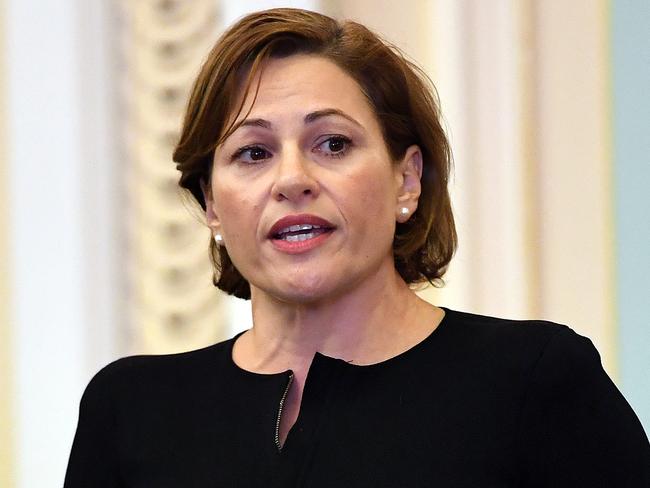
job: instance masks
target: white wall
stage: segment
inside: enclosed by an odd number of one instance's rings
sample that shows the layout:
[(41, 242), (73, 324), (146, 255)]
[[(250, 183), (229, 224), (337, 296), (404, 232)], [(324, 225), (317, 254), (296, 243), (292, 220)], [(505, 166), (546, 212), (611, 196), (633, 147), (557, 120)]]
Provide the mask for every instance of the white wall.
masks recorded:
[(94, 371), (110, 357), (114, 348), (115, 250), (108, 241), (115, 238), (113, 181), (117, 167), (109, 141), (111, 100), (108, 52), (108, 2), (76, 2), (72, 0), (6, 0), (7, 137), (9, 209), (9, 249), (11, 260), (11, 333), (13, 340), (16, 488), (61, 486), (76, 422), (78, 405), (83, 388)]

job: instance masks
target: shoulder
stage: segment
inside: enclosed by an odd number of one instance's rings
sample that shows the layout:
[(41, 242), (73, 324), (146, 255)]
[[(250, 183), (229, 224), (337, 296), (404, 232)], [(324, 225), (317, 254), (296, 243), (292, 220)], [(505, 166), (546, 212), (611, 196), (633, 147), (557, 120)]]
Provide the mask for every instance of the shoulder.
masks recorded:
[[(513, 392), (516, 406), (511, 412), (516, 422), (516, 443), (524, 484), (532, 483), (536, 486), (647, 486), (638, 480), (650, 480), (650, 445), (642, 427), (634, 412), (602, 367), (600, 355), (590, 340), (564, 325), (543, 321), (516, 321), (452, 311), (448, 330), (456, 355), (465, 354), (459, 363), (471, 378), (477, 378), (475, 390), (497, 391), (499, 400)], [(617, 453), (613, 464), (612, 453)]]
[(547, 341), (555, 334), (572, 330), (568, 326), (561, 324), (544, 320), (515, 320), (446, 309), (447, 317), (454, 327), (465, 333), (475, 335), (484, 339), (491, 338), (502, 340), (531, 340), (543, 342)]
[(224, 376), (215, 372), (222, 373), (227, 367), (230, 356), (231, 344), (234, 339), (230, 339), (204, 348), (180, 353), (156, 355), (137, 355), (120, 358), (108, 364), (98, 371), (90, 381), (84, 393), (83, 399), (117, 397), (148, 392), (168, 386), (178, 387), (182, 385), (189, 387), (210, 377)]
[(597, 352), (589, 339), (578, 334), (569, 327), (565, 325), (543, 320), (514, 320), (456, 311), (447, 310), (449, 323), (447, 324), (448, 334), (460, 351), (465, 351), (469, 354), (479, 354), (500, 362), (507, 361), (524, 362), (533, 368), (545, 355), (558, 356), (564, 359), (557, 364), (565, 363), (571, 359), (578, 362), (585, 361), (591, 363), (595, 360), (599, 365), (600, 359)]
[(498, 384), (500, 390), (514, 391), (519, 398), (529, 397), (533, 393), (539, 401), (545, 399), (549, 401), (564, 396), (575, 396), (576, 390), (591, 389), (594, 383), (609, 382), (611, 387), (615, 388), (602, 368), (600, 355), (590, 340), (565, 325), (539, 320), (511, 320), (466, 313), (450, 311), (447, 327), (444, 353), (450, 363), (484, 383)]

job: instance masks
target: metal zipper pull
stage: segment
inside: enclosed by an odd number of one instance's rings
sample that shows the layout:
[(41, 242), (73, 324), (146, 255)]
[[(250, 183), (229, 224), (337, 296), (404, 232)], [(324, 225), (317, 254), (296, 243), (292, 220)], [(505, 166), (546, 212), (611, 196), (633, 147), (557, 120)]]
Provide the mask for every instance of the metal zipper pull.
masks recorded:
[(278, 451), (282, 451), (282, 446), (280, 442), (280, 428), (281, 420), (284, 404), (290, 388), (292, 384), (294, 376), (293, 372), (290, 372), (287, 384), (283, 394), (280, 400), (279, 405), (275, 431), (275, 443)]

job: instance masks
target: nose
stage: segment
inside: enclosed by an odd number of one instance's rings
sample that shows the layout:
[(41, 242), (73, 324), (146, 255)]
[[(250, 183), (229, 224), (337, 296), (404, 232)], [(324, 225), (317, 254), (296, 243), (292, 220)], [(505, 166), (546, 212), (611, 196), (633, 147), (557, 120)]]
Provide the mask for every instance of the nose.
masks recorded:
[(272, 197), (278, 201), (288, 200), (294, 203), (299, 203), (303, 200), (318, 197), (320, 186), (311, 171), (311, 161), (302, 154), (298, 149), (284, 151), (277, 164), (275, 177), (272, 189)]

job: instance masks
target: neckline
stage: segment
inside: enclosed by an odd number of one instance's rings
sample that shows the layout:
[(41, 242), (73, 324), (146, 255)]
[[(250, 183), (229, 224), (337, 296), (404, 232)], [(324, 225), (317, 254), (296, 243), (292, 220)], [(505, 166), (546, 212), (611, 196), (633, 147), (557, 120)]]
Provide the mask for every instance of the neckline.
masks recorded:
[[(448, 323), (455, 312), (445, 307), (439, 306), (445, 312), (443, 317), (436, 327), (424, 338), (406, 350), (393, 356), (375, 363), (361, 365), (352, 363), (339, 358), (328, 356), (317, 351), (312, 360), (312, 364), (317, 361), (322, 362), (331, 362), (343, 365), (351, 370), (360, 371), (369, 371), (378, 369), (407, 359), (412, 356), (417, 355), (420, 350), (424, 348), (444, 331), (449, 327)], [(248, 370), (238, 365), (233, 358), (233, 350), (236, 340), (249, 329), (238, 333), (229, 340), (229, 344), (227, 350), (228, 355), (227, 359), (232, 368), (240, 373), (240, 374), (254, 378), (272, 378), (285, 377), (293, 373), (292, 370), (288, 370), (272, 373), (261, 373)]]

